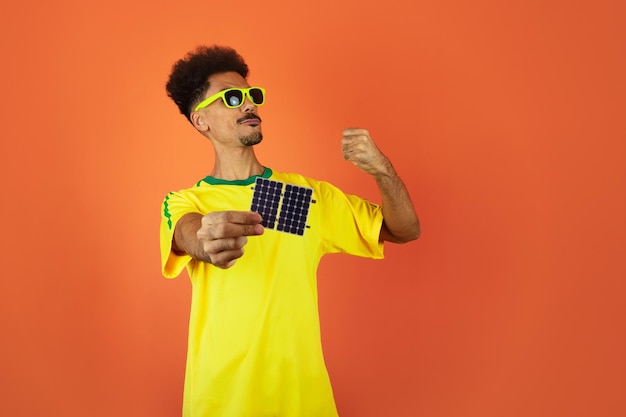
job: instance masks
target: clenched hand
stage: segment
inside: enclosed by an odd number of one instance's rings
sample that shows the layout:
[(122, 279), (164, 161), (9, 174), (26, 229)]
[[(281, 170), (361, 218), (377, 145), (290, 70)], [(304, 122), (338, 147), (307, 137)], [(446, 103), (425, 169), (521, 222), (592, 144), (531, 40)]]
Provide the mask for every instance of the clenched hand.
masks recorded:
[(391, 164), (386, 156), (381, 152), (372, 139), (369, 133), (366, 129), (356, 128), (343, 129), (342, 146), (343, 155), (346, 160), (351, 162), (365, 172), (375, 176), (390, 174), (393, 170)]

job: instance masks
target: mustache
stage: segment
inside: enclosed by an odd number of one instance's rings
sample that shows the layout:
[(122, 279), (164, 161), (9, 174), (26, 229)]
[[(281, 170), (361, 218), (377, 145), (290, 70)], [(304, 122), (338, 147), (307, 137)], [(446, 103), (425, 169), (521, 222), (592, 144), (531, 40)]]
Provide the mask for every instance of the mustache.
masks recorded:
[(248, 114), (241, 118), (236, 121), (239, 123), (241, 123), (247, 120), (252, 119), (257, 120), (262, 123), (262, 119), (257, 115), (252, 113), (248, 113)]

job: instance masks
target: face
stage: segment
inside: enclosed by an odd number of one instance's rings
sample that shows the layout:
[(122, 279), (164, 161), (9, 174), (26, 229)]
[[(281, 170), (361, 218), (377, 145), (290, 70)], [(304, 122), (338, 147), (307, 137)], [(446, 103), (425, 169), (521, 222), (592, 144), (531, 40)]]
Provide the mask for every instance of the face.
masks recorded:
[[(261, 119), (258, 115), (258, 108), (248, 97), (244, 97), (244, 104), (236, 108), (228, 108), (220, 98), (206, 107), (192, 113), (192, 121), (195, 127), (215, 142), (228, 146), (252, 146), (262, 141)], [(225, 72), (212, 75), (208, 80), (210, 86), (204, 97), (209, 97), (223, 90), (230, 88), (246, 88), (250, 86), (241, 75), (235, 72)]]

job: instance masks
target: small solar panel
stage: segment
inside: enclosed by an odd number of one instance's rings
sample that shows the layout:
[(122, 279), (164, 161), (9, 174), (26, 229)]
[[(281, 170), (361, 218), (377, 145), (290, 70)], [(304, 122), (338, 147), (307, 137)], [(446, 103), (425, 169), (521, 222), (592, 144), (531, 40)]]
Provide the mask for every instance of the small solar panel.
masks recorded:
[(262, 225), (267, 228), (287, 233), (303, 236), (306, 226), (310, 205), (316, 201), (312, 199), (313, 189), (280, 182), (258, 177), (255, 183), (254, 192), (251, 205), (251, 210), (259, 213), (263, 217)]
[(262, 178), (257, 178), (256, 181), (251, 207), (251, 211), (257, 212), (263, 217), (262, 225), (267, 228), (273, 229), (277, 218), (279, 202), (283, 186), (283, 183)]

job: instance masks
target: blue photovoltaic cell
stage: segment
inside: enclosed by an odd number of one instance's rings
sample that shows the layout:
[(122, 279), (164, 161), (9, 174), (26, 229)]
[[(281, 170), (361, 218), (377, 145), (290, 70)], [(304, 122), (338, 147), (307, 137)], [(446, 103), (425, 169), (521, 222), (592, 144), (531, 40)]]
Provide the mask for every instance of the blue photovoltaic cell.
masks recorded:
[(285, 190), (278, 223), (277, 230), (302, 236), (305, 228), (312, 194), (312, 189), (308, 188), (300, 187), (287, 184)]
[[(275, 230), (288, 233), (302, 236), (305, 230), (310, 206), (312, 199), (313, 189), (287, 184), (262, 178), (257, 178), (254, 189), (254, 193), (251, 206), (251, 210), (259, 213), (263, 217), (262, 226), (274, 230), (276, 222), (278, 223)], [(280, 215), (277, 214), (280, 205)]]
[(276, 221), (278, 211), (280, 196), (282, 191), (283, 183), (269, 180), (260, 177), (256, 179), (256, 182), (251, 206), (251, 210), (259, 213), (263, 219), (261, 224), (267, 228), (273, 229)]

